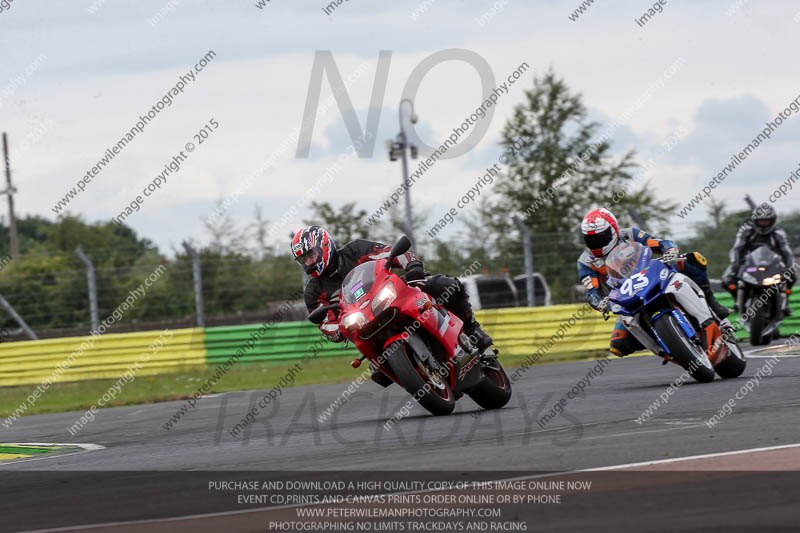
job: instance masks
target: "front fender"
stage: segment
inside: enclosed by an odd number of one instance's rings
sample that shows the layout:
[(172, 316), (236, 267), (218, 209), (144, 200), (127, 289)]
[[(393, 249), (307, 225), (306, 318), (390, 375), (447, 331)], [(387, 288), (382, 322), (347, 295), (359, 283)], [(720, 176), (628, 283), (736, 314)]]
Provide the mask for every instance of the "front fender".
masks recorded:
[(419, 334), (415, 332), (403, 332), (390, 337), (385, 343), (383, 347), (383, 353), (393, 343), (399, 341), (407, 343), (422, 360), (427, 361), (433, 365), (431, 366), (439, 366), (432, 358), (434, 357)]

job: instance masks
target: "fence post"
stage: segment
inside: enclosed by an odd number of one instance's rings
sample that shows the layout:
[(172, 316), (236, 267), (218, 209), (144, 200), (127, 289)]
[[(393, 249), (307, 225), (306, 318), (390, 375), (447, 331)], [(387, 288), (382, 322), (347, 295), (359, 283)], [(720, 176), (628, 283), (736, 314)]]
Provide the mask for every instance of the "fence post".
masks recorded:
[(533, 257), (530, 230), (520, 218), (520, 217), (514, 214), (513, 220), (520, 230), (523, 238), (524, 257), (526, 272), (526, 282), (527, 304), (530, 307), (535, 307), (535, 296), (533, 280)]
[(1, 294), (0, 296), (0, 304), (14, 319), (20, 326), (28, 337), (32, 340), (38, 340), (38, 337), (20, 316), (16, 311), (7, 301)]
[(184, 241), (182, 244), (185, 249), (192, 259), (194, 286), (196, 308), (197, 324), (198, 327), (205, 327), (204, 316), (204, 306), (202, 290), (202, 280), (201, 267), (199, 257), (195, 250), (190, 246), (188, 242)]
[(87, 267), (87, 275), (89, 294), (90, 311), (92, 331), (97, 331), (99, 324), (98, 310), (97, 291), (94, 265), (84, 253), (79, 245), (75, 251), (76, 254), (79, 258)]

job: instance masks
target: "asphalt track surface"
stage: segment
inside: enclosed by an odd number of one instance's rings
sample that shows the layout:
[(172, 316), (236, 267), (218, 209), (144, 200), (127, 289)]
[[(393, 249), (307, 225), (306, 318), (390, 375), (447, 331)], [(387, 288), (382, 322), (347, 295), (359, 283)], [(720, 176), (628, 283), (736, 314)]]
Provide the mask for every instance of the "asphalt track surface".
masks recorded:
[[(800, 443), (800, 358), (796, 349), (772, 362), (772, 370), (744, 395), (749, 378), (770, 361), (763, 355), (751, 358), (743, 377), (703, 384), (689, 380), (680, 386), (641, 424), (635, 420), (679, 378), (683, 370), (651, 356), (612, 359), (579, 395), (568, 399), (563, 413), (544, 424), (537, 422), (597, 365), (596, 361), (531, 367), (513, 385), (513, 400), (501, 411), (483, 411), (465, 395), (450, 417), (432, 417), (415, 403), (410, 414), (388, 430), (383, 425), (411, 398), (395, 384), (385, 390), (368, 381), (330, 418), (321, 422), (317, 418), (346, 389), (346, 384), (289, 388), (258, 414), (256, 422), (234, 438), (229, 432), (268, 391), (229, 393), (205, 398), (168, 431), (163, 426), (183, 402), (171, 402), (100, 410), (95, 420), (73, 437), (67, 430), (82, 413), (76, 412), (24, 417), (2, 432), (2, 443), (92, 443), (104, 449), (0, 463), (0, 532), (230, 511), (230, 501), (199, 501), (170, 481), (195, 474), (202, 479), (226, 479), (225, 472), (274, 478), (284, 472), (287, 480), (303, 474), (325, 478), (325, 473), (358, 471), (370, 476), (387, 470), (411, 473), (484, 471), (489, 479), (599, 468), (609, 466)], [(696, 498), (726, 503), (712, 516), (731, 518), (730, 528), (746, 524), (737, 514), (753, 507), (731, 502), (742, 497), (736, 483), (717, 478), (702, 480), (708, 484)], [(775, 479), (750, 477), (751, 489), (770, 499), (757, 505), (779, 524), (800, 523), (797, 498), (775, 503)], [(630, 495), (598, 495), (591, 508), (618, 509), (621, 501), (630, 502), (642, 491), (631, 489)], [(758, 470), (800, 470), (798, 455), (777, 455)], [(564, 520), (563, 530), (586, 526), (581, 516), (556, 506), (545, 512)], [(734, 408), (712, 428), (705, 423), (739, 392)], [(732, 455), (722, 470), (747, 470), (749, 455)], [(149, 526), (144, 530), (182, 531), (174, 522), (164, 530)], [(685, 526), (701, 523), (684, 514)], [(595, 517), (592, 530), (603, 530), (602, 523)], [(702, 470), (702, 463), (682, 470)], [(785, 482), (797, 487), (798, 476)], [(657, 498), (676, 498), (668, 491)], [(546, 530), (559, 530), (551, 520)], [(147, 495), (149, 505), (136, 504)], [(108, 497), (115, 503), (98, 504)], [(665, 530), (681, 525), (673, 521)], [(764, 510), (769, 501), (777, 507)], [(240, 530), (265, 531), (264, 527)]]

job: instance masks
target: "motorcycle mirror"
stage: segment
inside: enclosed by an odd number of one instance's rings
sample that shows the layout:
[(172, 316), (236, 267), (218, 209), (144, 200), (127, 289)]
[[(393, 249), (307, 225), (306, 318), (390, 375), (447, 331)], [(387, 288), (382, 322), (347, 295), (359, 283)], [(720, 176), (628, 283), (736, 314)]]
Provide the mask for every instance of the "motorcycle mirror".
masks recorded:
[(308, 316), (308, 320), (316, 324), (320, 324), (324, 320), (327, 315), (327, 312), (331, 310), (339, 310), (339, 303), (329, 305), (321, 306), (313, 310)]
[(385, 265), (386, 270), (390, 269), (392, 264), (397, 257), (405, 253), (410, 249), (411, 245), (411, 241), (406, 235), (402, 235), (396, 242), (393, 246), (390, 252), (389, 256)]

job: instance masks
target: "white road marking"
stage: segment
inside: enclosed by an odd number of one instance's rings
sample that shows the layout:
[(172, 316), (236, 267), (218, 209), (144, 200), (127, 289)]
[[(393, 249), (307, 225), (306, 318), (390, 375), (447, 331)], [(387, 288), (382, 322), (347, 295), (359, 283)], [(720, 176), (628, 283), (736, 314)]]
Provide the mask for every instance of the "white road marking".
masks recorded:
[(36, 442), (16, 443), (12, 443), (2, 442), (0, 444), (4, 445), (17, 446), (73, 446), (82, 448), (86, 450), (95, 450), (104, 449), (105, 447), (101, 445), (95, 444), (63, 443), (50, 443)]
[(789, 358), (800, 357), (800, 354), (785, 354), (783, 355), (779, 354), (775, 354), (773, 355), (746, 355), (746, 358), (750, 359), (753, 358)]
[(720, 452), (675, 458), (624, 464), (605, 467), (600, 467), (580, 470), (575, 472), (582, 472), (603, 471), (621, 469), (670, 463), (693, 460), (728, 456), (777, 450), (795, 448), (800, 447), (800, 442), (795, 444), (781, 445), (748, 449), (725, 452)]
[(706, 424), (695, 424), (697, 425), (682, 426), (643, 431), (638, 431), (605, 435), (601, 435), (586, 437), (584, 437), (580, 440), (592, 440), (617, 437), (659, 432), (668, 431), (688, 429), (704, 426)]
[(0, 469), (4, 466), (34, 461), (39, 461), (61, 457), (78, 455), (102, 449), (106, 447), (98, 444), (61, 443), (32, 443), (1, 443), (3, 444), (21, 446), (66, 446), (79, 447), (83, 451), (60, 453), (47, 454), (26, 459), (16, 459), (0, 462)]
[[(589, 472), (607, 471), (637, 467), (709, 458), (800, 447), (800, 443), (781, 445), (707, 454), (616, 465), (561, 472), (548, 473), (531, 476), (523, 476), (496, 480), (492, 482), (509, 482), (571, 475)], [(119, 526), (145, 524), (218, 517), (295, 508), (310, 507), (324, 504), (289, 504), (285, 505), (230, 511), (154, 519), (114, 522), (99, 524), (90, 524), (60, 528), (33, 530), (20, 533), (45, 533), (65, 531), (73, 531), (79, 529), (92, 529)], [(399, 495), (429, 493), (458, 490), (454, 488), (442, 488), (425, 490), (387, 493), (391, 495)]]

